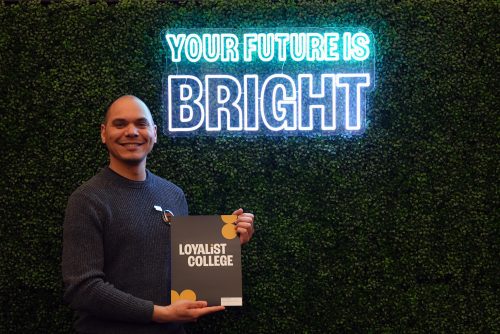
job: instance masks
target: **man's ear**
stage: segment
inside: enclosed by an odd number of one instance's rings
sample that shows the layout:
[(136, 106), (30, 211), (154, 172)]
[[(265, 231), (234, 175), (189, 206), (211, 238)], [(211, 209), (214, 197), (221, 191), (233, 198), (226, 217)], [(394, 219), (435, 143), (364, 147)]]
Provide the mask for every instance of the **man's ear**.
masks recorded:
[(157, 127), (155, 123), (154, 128), (154, 143), (157, 143)]
[(101, 134), (101, 140), (103, 144), (106, 144), (106, 138), (105, 133), (106, 135), (106, 129), (105, 124), (101, 124), (100, 130)]

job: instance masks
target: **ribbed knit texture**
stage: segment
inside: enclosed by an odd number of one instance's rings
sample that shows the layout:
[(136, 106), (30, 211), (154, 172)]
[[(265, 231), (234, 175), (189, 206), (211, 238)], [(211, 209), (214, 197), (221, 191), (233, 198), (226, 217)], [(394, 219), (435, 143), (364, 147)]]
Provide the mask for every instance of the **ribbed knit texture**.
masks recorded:
[(188, 215), (187, 204), (182, 190), (173, 184), (147, 171), (146, 181), (132, 181), (117, 174), (108, 168), (103, 168), (98, 174), (78, 188), (70, 197), (65, 215), (62, 267), (65, 290), (64, 298), (76, 312), (75, 330), (82, 333), (184, 333), (182, 326), (175, 324), (157, 324), (151, 321), (154, 305), (168, 305), (170, 301), (170, 228), (162, 219), (161, 212), (155, 210), (154, 205), (170, 210), (176, 215)]

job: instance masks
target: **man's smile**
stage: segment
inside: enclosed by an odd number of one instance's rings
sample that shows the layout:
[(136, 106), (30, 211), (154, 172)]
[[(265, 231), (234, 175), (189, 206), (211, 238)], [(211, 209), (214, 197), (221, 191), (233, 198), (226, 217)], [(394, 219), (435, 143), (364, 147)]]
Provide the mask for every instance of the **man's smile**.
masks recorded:
[(122, 146), (128, 149), (134, 149), (139, 147), (145, 144), (144, 142), (139, 143), (135, 142), (128, 142), (124, 143), (118, 143)]

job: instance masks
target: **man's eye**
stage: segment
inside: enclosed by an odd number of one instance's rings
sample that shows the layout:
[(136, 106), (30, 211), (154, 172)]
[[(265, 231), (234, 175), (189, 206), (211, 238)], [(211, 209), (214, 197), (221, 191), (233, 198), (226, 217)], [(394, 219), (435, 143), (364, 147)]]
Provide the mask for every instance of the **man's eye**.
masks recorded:
[(141, 121), (137, 123), (137, 126), (143, 128), (147, 127), (149, 124), (147, 121)]
[(126, 122), (120, 121), (115, 121), (114, 120), (113, 125), (118, 128), (122, 128), (126, 126)]

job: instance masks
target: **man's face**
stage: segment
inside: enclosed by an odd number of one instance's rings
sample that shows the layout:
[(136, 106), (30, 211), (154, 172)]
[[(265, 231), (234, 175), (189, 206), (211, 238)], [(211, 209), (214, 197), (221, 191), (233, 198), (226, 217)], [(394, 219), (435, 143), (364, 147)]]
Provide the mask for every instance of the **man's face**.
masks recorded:
[(107, 146), (110, 156), (110, 161), (111, 165), (137, 165), (145, 161), (148, 154), (152, 149), (157, 139), (157, 129), (153, 122), (150, 112), (146, 105), (140, 100), (132, 96), (124, 96), (115, 101), (108, 110), (105, 124), (101, 124), (101, 138), (103, 143)]

